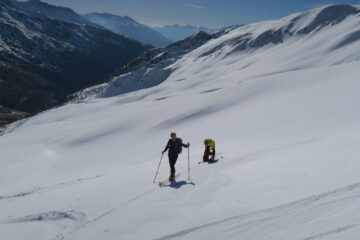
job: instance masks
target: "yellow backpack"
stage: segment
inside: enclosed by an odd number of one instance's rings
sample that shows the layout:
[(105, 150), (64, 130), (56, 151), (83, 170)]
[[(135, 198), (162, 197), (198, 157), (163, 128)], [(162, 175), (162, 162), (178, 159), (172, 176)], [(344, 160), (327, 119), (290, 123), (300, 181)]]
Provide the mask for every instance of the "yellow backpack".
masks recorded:
[(208, 138), (204, 140), (204, 143), (207, 147), (208, 145), (211, 149), (215, 149), (215, 141), (209, 138)]

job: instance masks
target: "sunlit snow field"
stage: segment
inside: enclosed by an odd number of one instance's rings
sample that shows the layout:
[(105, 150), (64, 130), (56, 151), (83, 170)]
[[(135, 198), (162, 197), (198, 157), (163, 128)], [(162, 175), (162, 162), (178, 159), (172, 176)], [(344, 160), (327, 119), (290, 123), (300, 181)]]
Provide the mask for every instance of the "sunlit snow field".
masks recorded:
[[(16, 128), (9, 128), (0, 139), (0, 239), (35, 239), (39, 240), (60, 239), (78, 240), (153, 239), (191, 239), (304, 240), (327, 239), (357, 240), (360, 233), (360, 134), (360, 113), (358, 105), (360, 98), (360, 35), (360, 16), (350, 6), (331, 6), (293, 15), (280, 20), (257, 23), (235, 29), (187, 54), (170, 66), (171, 74), (165, 81), (154, 87), (117, 95), (116, 85), (111, 83), (102, 95), (76, 104), (68, 104), (33, 117)], [(177, 163), (178, 183), (162, 188), (152, 183), (161, 154), (172, 130), (186, 142), (190, 142), (191, 181), (187, 181), (187, 149), (183, 152)], [(292, 31), (299, 31), (320, 22), (325, 25), (308, 33), (293, 35), (282, 35), (280, 40), (263, 46), (239, 47), (239, 41), (246, 36), (253, 40), (267, 30), (288, 29)], [(216, 142), (218, 155), (225, 157), (215, 164), (197, 164), (202, 159), (203, 139), (211, 136)], [(157, 180), (165, 180), (170, 172), (165, 157)], [(345, 18), (335, 24), (327, 24), (334, 11)], [(107, 98), (106, 91), (112, 92)]]

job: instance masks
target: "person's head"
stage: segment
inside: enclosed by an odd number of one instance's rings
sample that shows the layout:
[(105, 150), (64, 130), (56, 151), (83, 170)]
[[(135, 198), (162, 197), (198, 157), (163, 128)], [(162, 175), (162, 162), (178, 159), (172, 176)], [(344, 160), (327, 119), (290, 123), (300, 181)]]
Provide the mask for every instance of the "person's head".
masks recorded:
[(207, 139), (205, 139), (204, 142), (205, 145), (208, 145), (209, 144), (209, 140)]
[(172, 132), (171, 135), (170, 135), (172, 140), (176, 140), (177, 135), (176, 134), (175, 132)]

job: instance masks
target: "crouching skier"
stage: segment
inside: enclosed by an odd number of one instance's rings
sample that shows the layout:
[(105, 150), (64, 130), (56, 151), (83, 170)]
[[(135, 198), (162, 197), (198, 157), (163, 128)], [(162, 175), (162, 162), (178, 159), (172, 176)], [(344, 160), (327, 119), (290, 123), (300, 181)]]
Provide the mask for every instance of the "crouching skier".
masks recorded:
[[(203, 159), (204, 162), (210, 162), (215, 160), (215, 156), (216, 152), (215, 147), (215, 141), (209, 138), (204, 140), (205, 149)], [(211, 155), (211, 159), (210, 157)]]
[(170, 182), (174, 182), (175, 180), (175, 174), (176, 170), (175, 169), (175, 165), (179, 155), (182, 151), (182, 147), (188, 148), (190, 145), (190, 143), (184, 144), (183, 145), (182, 140), (181, 138), (177, 138), (176, 133), (171, 133), (171, 137), (168, 142), (165, 149), (162, 153), (163, 155), (168, 149), (168, 155), (170, 167), (170, 175), (169, 180)]

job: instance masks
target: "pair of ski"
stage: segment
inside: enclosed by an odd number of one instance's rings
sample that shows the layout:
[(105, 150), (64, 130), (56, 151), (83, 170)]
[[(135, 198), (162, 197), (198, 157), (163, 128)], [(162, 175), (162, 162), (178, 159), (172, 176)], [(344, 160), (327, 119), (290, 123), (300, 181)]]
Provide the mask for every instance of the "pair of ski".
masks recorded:
[(218, 161), (224, 158), (223, 155), (222, 157), (212, 160), (211, 160), (207, 162), (203, 161), (197, 163), (199, 164), (207, 163), (210, 164), (217, 163)]
[[(161, 181), (158, 183), (160, 187), (165, 187), (169, 185), (170, 184), (172, 183), (168, 180), (170, 179), (165, 179), (167, 180)], [(206, 163), (210, 164), (215, 163), (224, 158), (223, 155), (222, 157), (215, 159), (212, 161), (206, 162), (202, 162), (204, 161), (197, 163), (200, 164)], [(176, 175), (175, 176), (175, 181), (173, 182), (176, 182), (176, 179), (182, 174), (178, 174)]]

